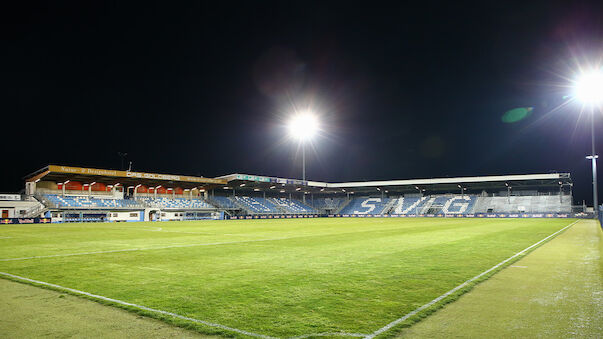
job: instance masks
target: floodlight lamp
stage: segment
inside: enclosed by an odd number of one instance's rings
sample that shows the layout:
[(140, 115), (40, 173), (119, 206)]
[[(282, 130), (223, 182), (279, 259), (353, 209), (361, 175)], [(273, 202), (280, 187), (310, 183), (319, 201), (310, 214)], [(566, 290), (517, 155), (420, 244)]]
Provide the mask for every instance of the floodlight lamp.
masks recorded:
[(289, 122), (288, 126), (289, 132), (292, 137), (301, 141), (305, 141), (311, 139), (315, 135), (318, 130), (318, 122), (316, 118), (313, 114), (310, 113), (296, 114)]
[(595, 156), (586, 156), (586, 159), (592, 160), (593, 159), (598, 159), (598, 155), (593, 155)]
[(575, 97), (580, 101), (585, 104), (595, 105), (603, 103), (603, 70), (594, 70), (589, 72), (583, 73), (577, 81), (576, 81), (574, 90), (575, 92)]

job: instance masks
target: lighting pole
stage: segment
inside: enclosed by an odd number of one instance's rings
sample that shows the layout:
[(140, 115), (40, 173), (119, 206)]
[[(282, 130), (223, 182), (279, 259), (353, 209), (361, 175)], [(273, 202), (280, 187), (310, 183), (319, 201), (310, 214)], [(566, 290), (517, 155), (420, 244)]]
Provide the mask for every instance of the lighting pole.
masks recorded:
[(593, 200), (593, 208), (595, 217), (598, 217), (599, 211), (597, 185), (597, 173), (596, 160), (598, 157), (595, 150), (595, 107), (600, 107), (601, 103), (603, 103), (603, 68), (595, 68), (594, 70), (582, 74), (580, 78), (575, 84), (575, 97), (590, 109), (591, 117), (591, 155), (586, 157), (587, 159), (591, 160), (592, 166)]
[(591, 143), (592, 151), (591, 156), (585, 157), (591, 160), (592, 168), (593, 190), (593, 202), (595, 217), (598, 217), (599, 210), (598, 201), (597, 172), (597, 160), (598, 156), (595, 150), (595, 131), (594, 127), (595, 123), (595, 118), (594, 109), (595, 108), (591, 107)]
[[(289, 122), (288, 127), (290, 136), (298, 141), (299, 146), (301, 143), (302, 155), (302, 181), (306, 181), (306, 159), (305, 153), (306, 143), (310, 141), (314, 135), (318, 130), (318, 123), (316, 117), (310, 112), (309, 112), (295, 114)], [(305, 204), (305, 192), (302, 199)]]
[(305, 159), (305, 142), (302, 142), (302, 180), (304, 181), (306, 180), (306, 176)]

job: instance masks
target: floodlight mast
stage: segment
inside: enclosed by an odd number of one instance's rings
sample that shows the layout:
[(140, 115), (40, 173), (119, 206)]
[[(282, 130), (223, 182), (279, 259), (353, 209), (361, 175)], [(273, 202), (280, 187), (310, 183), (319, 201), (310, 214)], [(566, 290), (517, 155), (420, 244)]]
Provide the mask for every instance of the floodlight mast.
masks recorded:
[(595, 116), (593, 108), (591, 111), (591, 136), (592, 152), (590, 157), (586, 157), (591, 159), (592, 170), (593, 188), (593, 202), (595, 217), (598, 217), (599, 213), (598, 196), (597, 171), (597, 160), (598, 156), (595, 151), (595, 141), (594, 122)]
[(581, 78), (576, 82), (575, 89), (575, 96), (585, 105), (591, 110), (591, 147), (592, 151), (591, 155), (586, 157), (586, 158), (591, 160), (592, 166), (593, 192), (593, 209), (596, 218), (599, 214), (597, 181), (597, 167), (596, 163), (598, 156), (595, 150), (595, 107), (600, 107), (601, 102), (603, 102), (603, 71), (600, 69), (596, 69), (592, 71), (582, 74)]
[(302, 180), (304, 181), (306, 180), (306, 176), (305, 159), (305, 143), (302, 143)]
[[(289, 123), (289, 132), (292, 137), (298, 140), (301, 145), (302, 151), (302, 180), (306, 182), (306, 164), (305, 149), (306, 143), (311, 139), (318, 129), (318, 126), (316, 118), (311, 112), (305, 112), (307, 113), (297, 114), (291, 119)], [(305, 204), (305, 192), (302, 199)]]

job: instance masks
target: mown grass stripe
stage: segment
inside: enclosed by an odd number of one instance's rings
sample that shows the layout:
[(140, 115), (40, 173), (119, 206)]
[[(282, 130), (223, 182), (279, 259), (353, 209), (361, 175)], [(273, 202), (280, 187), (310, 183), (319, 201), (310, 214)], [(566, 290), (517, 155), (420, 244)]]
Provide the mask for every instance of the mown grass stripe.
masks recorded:
[(99, 300), (106, 301), (116, 304), (130, 307), (145, 311), (168, 316), (201, 324), (208, 326), (242, 334), (254, 337), (269, 339), (275, 339), (275, 337), (259, 334), (231, 327), (219, 324), (197, 319), (184, 316), (174, 313), (144, 306), (98, 295), (83, 291), (62, 286), (37, 280), (27, 278), (0, 271), (0, 275), (19, 281), (31, 283), (48, 287), (57, 290), (68, 292), (73, 294), (80, 295)]
[(295, 238), (304, 238), (302, 237), (280, 237), (282, 238), (261, 239), (257, 239), (236, 241), (224, 242), (204, 243), (190, 244), (172, 245), (143, 248), (136, 248), (112, 250), (100, 251), (96, 251), (73, 253), (59, 254), (40, 256), (35, 256), (15, 258), (4, 258), (0, 259), (0, 262), (13, 261), (48, 258), (63, 257), (87, 255), (99, 254), (114, 253), (125, 252), (140, 251), (161, 249), (180, 248), (203, 246), (210, 246), (234, 244), (242, 243), (259, 242), (294, 239)]
[(557, 235), (578, 222), (580, 220), (577, 220), (530, 246), (497, 264), (485, 271), (467, 280), (461, 284), (416, 309), (409, 313), (393, 321), (369, 335), (363, 337), (366, 339), (371, 339), (391, 329), (404, 321), (439, 302), (454, 293), (467, 286), (472, 282), (479, 279), (489, 273), (497, 269), (506, 263), (521, 255)]

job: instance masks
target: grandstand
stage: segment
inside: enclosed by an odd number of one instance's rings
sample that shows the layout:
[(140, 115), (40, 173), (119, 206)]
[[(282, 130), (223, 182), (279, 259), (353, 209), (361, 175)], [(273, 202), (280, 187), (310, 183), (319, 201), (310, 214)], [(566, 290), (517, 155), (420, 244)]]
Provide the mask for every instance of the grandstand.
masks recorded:
[(35, 205), (20, 216), (50, 218), (52, 222), (188, 220), (248, 217), (275, 217), (279, 215), (304, 216), (459, 216), (470, 217), (483, 216), (512, 217), (545, 216), (568, 217), (585, 212), (583, 208), (572, 207), (572, 183), (569, 173), (561, 173), (497, 176), (331, 183), (241, 174), (235, 174), (212, 178), (49, 165), (27, 176), (25, 200)]

